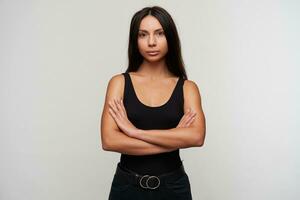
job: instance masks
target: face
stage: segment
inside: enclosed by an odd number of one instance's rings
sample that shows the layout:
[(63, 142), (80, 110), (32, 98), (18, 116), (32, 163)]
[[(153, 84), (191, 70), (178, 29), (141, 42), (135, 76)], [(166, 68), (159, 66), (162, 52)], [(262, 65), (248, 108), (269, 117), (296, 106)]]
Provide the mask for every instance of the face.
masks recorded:
[(157, 61), (162, 59), (166, 54), (168, 50), (168, 48), (167, 41), (165, 36), (164, 31), (159, 21), (154, 17), (150, 15), (148, 15), (142, 19), (139, 29), (138, 38), (138, 45), (139, 51), (144, 58), (145, 59), (149, 61)]

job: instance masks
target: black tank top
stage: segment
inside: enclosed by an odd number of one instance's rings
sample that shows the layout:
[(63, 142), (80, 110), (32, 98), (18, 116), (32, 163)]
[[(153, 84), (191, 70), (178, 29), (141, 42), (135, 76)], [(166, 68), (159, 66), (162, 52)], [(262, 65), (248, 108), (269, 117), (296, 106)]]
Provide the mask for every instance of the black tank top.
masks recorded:
[[(171, 96), (167, 102), (163, 105), (154, 107), (143, 104), (138, 98), (135, 92), (129, 73), (122, 73), (125, 78), (125, 82), (123, 102), (126, 109), (128, 119), (133, 123), (137, 128), (145, 130), (154, 129), (166, 129), (175, 128), (184, 114), (183, 107), (183, 87), (184, 79), (180, 76), (173, 91)], [(120, 163), (121, 166), (134, 171), (140, 174), (148, 174), (159, 175), (173, 170), (181, 166), (182, 162), (181, 157), (180, 159), (179, 149), (169, 152), (150, 155), (135, 155), (121, 154)]]

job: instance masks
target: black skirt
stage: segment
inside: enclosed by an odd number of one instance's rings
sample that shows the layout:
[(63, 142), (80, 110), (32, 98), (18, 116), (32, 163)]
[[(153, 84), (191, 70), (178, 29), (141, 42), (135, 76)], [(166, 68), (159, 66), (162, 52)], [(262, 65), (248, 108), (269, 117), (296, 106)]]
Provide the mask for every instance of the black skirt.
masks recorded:
[(112, 182), (110, 191), (109, 196), (109, 200), (192, 200), (191, 188), (189, 178), (187, 174), (184, 169), (183, 165), (174, 171), (163, 174), (157, 176), (149, 175), (142, 175), (138, 174), (133, 171), (124, 168), (120, 166), (119, 162)]

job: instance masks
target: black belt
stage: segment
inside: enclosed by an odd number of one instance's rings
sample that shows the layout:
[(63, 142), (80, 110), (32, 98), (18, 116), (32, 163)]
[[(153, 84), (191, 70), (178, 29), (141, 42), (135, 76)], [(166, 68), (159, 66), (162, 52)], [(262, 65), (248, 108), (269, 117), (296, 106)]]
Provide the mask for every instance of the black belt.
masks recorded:
[(120, 165), (120, 162), (119, 162), (116, 170), (115, 175), (121, 178), (127, 179), (131, 184), (137, 185), (145, 189), (155, 189), (166, 182), (172, 182), (186, 174), (183, 164), (177, 169), (174, 170), (170, 172), (159, 175), (156, 176), (147, 174), (145, 175), (141, 175)]

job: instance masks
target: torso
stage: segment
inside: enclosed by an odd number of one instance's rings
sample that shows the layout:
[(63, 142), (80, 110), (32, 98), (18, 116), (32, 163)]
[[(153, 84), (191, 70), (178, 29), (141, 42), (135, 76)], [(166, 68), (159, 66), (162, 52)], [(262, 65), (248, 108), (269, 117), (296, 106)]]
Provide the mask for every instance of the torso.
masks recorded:
[[(146, 81), (141, 77), (131, 73), (123, 73), (125, 78), (123, 98), (124, 105), (126, 109), (128, 119), (138, 128), (146, 130), (153, 129), (168, 129), (176, 127), (184, 113), (183, 110), (184, 99), (183, 94), (183, 88), (184, 78), (173, 77), (168, 80), (153, 82)], [(149, 173), (158, 175), (173, 170), (181, 165), (181, 161), (179, 153), (179, 149), (178, 149), (171, 152), (149, 155), (140, 156), (121, 154), (121, 165), (138, 173), (142, 174)]]
[(167, 78), (164, 80), (156, 80), (152, 81), (150, 80), (146, 80), (145, 78), (138, 74), (134, 72), (129, 72), (130, 77), (134, 88), (134, 90), (139, 101), (143, 104), (149, 107), (157, 107), (161, 106), (166, 103), (170, 98), (173, 91), (179, 79), (179, 77), (173, 77)]

